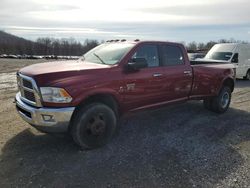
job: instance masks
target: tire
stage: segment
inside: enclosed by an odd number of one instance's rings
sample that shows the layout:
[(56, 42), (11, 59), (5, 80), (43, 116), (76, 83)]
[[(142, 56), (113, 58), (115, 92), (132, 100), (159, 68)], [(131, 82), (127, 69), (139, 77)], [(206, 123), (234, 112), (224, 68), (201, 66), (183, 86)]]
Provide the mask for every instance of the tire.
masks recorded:
[(210, 106), (211, 104), (210, 108), (211, 106), (210, 110), (217, 113), (223, 113), (227, 111), (229, 107), (231, 100), (231, 89), (229, 87), (225, 86), (220, 90), (220, 92), (218, 96), (212, 98), (211, 101)]
[(70, 132), (72, 137), (76, 144), (80, 146), (83, 149), (92, 149), (100, 147), (106, 144), (110, 141), (113, 136), (115, 132), (117, 123), (117, 119), (115, 113), (111, 108), (106, 105), (99, 103), (94, 103), (84, 107), (77, 111), (73, 118), (71, 127)]
[(246, 80), (250, 80), (250, 71), (249, 69), (245, 77), (243, 78)]

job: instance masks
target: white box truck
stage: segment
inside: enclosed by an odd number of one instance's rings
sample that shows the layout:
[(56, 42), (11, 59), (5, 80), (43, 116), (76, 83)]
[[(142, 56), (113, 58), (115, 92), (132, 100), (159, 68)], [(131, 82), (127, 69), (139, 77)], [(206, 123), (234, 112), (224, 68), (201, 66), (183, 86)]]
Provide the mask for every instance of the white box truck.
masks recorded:
[(235, 64), (236, 68), (236, 78), (242, 78), (250, 80), (250, 44), (232, 43), (226, 43), (224, 44), (217, 44), (212, 47), (205, 57), (205, 59), (210, 60), (216, 60), (227, 61)]

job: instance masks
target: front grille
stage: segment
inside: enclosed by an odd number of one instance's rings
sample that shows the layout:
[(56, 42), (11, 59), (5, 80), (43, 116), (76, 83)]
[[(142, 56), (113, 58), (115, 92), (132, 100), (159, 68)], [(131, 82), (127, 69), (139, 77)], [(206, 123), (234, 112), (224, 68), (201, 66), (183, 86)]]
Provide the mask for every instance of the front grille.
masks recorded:
[(30, 89), (33, 89), (33, 86), (31, 82), (27, 80), (23, 79), (23, 86)]
[(23, 93), (25, 98), (29, 100), (29, 101), (36, 102), (34, 93), (26, 90), (24, 90)]
[(18, 86), (21, 96), (21, 101), (22, 99), (24, 103), (25, 102), (29, 104), (37, 107), (41, 107), (40, 98), (37, 87), (35, 82), (31, 77), (25, 76), (21, 74), (17, 73), (17, 82)]

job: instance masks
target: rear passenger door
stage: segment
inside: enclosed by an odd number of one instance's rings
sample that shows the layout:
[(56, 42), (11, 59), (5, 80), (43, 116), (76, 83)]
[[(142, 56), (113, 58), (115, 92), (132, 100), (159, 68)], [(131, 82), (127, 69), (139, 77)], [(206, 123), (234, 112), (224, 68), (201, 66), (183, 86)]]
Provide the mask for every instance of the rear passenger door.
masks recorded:
[(185, 50), (178, 45), (172, 44), (162, 44), (160, 48), (161, 56), (160, 55), (161, 65), (163, 70), (166, 77), (166, 81), (167, 87), (165, 95), (167, 100), (173, 100), (184, 99), (188, 98), (189, 95), (191, 90), (192, 84), (192, 69), (190, 65), (185, 55), (184, 57), (183, 50)]

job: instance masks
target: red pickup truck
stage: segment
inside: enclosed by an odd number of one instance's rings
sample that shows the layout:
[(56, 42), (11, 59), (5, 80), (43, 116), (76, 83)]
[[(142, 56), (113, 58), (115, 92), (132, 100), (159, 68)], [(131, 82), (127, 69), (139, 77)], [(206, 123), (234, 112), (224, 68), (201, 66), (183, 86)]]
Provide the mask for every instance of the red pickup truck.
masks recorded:
[(117, 127), (117, 121), (119, 117), (125, 113), (145, 109), (156, 107), (176, 102), (191, 100), (203, 100), (205, 108), (218, 113), (222, 113), (226, 111), (230, 105), (231, 95), (234, 89), (235, 73), (233, 65), (220, 62), (200, 62), (195, 65), (191, 65), (187, 55), (186, 50), (182, 44), (166, 42), (146, 41), (117, 41), (115, 42), (107, 42), (98, 46), (85, 54), (81, 59), (74, 61), (65, 61), (36, 64), (21, 69), (17, 74), (17, 79), (19, 90), (15, 98), (17, 110), (22, 118), (37, 129), (43, 132), (69, 132), (72, 136), (75, 142), (82, 148), (95, 148), (105, 144), (111, 139)]

